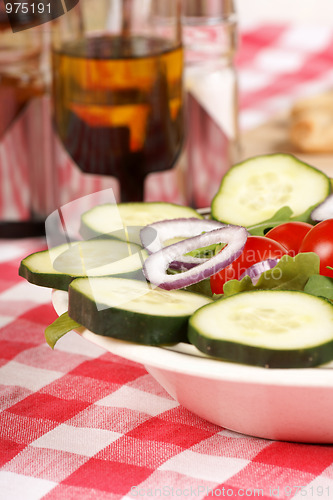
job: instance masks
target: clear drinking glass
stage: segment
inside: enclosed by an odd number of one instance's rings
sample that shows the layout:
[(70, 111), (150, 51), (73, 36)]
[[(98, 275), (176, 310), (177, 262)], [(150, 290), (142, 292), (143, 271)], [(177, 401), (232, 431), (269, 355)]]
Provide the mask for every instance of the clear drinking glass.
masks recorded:
[(239, 158), (238, 89), (237, 73), (234, 62), (237, 49), (237, 16), (233, 0), (182, 0), (183, 12), (182, 19), (185, 62), (186, 114), (187, 118), (186, 170), (188, 182), (188, 204), (201, 208), (210, 206), (212, 200), (224, 175)]
[(18, 12), (14, 23), (10, 25), (4, 3), (0, 3), (0, 237), (21, 237), (44, 233), (44, 218), (56, 207), (54, 172), (52, 168), (52, 155), (48, 146), (51, 136), (51, 125), (47, 111), (48, 104), (47, 97), (49, 72), (46, 49), (46, 36), (44, 30), (39, 27), (13, 32), (13, 28), (24, 28), (24, 21)]
[(181, 35), (181, 0), (81, 0), (76, 7), (53, 23), (52, 30), (53, 41), (52, 46), (54, 125), (63, 145), (80, 170), (88, 174), (114, 176), (119, 180), (121, 201), (142, 201), (144, 196), (144, 179), (150, 172), (163, 171), (172, 167), (181, 151), (183, 136), (183, 53)]

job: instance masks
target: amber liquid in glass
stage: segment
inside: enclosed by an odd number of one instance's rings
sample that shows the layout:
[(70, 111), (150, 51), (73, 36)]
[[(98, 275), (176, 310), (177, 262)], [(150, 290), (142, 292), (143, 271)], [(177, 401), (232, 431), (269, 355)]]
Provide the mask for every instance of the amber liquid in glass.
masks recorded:
[(66, 149), (80, 169), (84, 172), (101, 175), (111, 175), (119, 178), (121, 189), (121, 201), (141, 201), (143, 197), (143, 180), (150, 172), (167, 170), (172, 167), (181, 149), (183, 136), (183, 106), (182, 83), (183, 52), (181, 47), (170, 47), (170, 42), (164, 39), (139, 36), (125, 38), (118, 36), (102, 35), (67, 44), (53, 54), (53, 66), (54, 118), (57, 131)]

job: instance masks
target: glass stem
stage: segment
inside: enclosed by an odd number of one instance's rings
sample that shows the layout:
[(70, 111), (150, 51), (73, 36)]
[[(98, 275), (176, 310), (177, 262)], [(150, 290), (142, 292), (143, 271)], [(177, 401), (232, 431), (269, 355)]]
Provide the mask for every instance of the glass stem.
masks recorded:
[(135, 176), (130, 176), (126, 179), (120, 180), (120, 202), (144, 202), (144, 192), (145, 176)]

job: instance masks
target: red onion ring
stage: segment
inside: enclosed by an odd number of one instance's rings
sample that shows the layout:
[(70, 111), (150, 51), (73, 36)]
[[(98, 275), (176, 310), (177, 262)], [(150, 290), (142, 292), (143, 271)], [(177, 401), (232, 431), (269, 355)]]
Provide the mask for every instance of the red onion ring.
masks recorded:
[(327, 198), (314, 209), (311, 213), (311, 219), (316, 222), (321, 222), (321, 221), (333, 218), (333, 194), (330, 194)]
[[(179, 237), (189, 238), (200, 235), (200, 234), (225, 227), (227, 226), (220, 222), (212, 220), (192, 218), (181, 218), (177, 219), (159, 221), (146, 226), (140, 231), (140, 236), (143, 247), (150, 253), (154, 253), (164, 248), (164, 243), (168, 240)], [(205, 262), (207, 258), (192, 257), (184, 255), (179, 257), (177, 260), (172, 262), (169, 267), (173, 269), (189, 269)]]
[[(145, 261), (143, 267), (143, 271), (147, 280), (159, 287), (168, 290), (177, 289), (185, 287), (203, 280), (218, 272), (239, 257), (242, 252), (248, 236), (248, 232), (244, 227), (228, 225), (179, 242), (163, 248), (150, 255)], [(193, 250), (218, 243), (225, 243), (226, 245), (218, 254), (208, 259), (203, 259), (203, 262), (192, 268), (178, 274), (166, 274), (171, 262), (177, 260), (185, 254)]]
[(177, 218), (179, 219), (166, 220), (155, 222), (144, 227), (140, 232), (140, 236), (142, 244), (149, 253), (153, 253), (162, 249), (164, 242), (172, 238), (179, 237), (190, 238), (215, 229), (219, 229), (226, 226), (220, 222), (211, 220), (192, 218)]
[(262, 273), (275, 267), (280, 259), (266, 259), (268, 260), (261, 261), (254, 264), (250, 267), (244, 271), (244, 273), (240, 276), (239, 281), (241, 281), (247, 274), (251, 279), (254, 286), (258, 281)]

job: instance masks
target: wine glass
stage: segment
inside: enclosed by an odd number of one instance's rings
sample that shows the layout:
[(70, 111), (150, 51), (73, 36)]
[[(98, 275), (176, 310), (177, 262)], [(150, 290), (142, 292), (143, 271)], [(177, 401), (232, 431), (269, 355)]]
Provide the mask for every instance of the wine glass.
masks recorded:
[(81, 171), (92, 174), (114, 176), (119, 180), (121, 201), (144, 201), (144, 178), (151, 172), (162, 171), (172, 168), (181, 150), (183, 139), (183, 52), (181, 40), (181, 0), (81, 0), (77, 6), (54, 23), (52, 48), (54, 123), (58, 134), (65, 148)]

